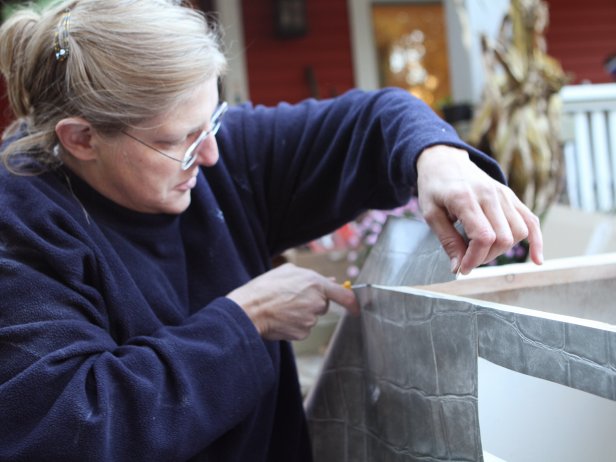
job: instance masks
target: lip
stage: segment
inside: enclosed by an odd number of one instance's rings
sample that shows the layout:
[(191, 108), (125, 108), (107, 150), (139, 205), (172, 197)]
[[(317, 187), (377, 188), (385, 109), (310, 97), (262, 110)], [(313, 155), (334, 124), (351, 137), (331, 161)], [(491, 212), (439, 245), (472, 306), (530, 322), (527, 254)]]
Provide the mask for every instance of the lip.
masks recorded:
[(197, 176), (193, 176), (186, 181), (182, 183), (181, 183), (175, 188), (181, 191), (187, 191), (192, 189), (196, 186), (197, 182)]

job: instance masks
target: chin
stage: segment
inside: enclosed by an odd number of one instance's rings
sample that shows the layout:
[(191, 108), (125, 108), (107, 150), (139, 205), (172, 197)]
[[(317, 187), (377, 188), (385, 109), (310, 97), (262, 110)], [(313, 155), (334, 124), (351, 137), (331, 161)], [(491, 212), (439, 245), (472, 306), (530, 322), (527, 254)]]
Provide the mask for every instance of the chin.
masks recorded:
[(161, 194), (156, 201), (151, 201), (147, 209), (146, 213), (163, 214), (181, 214), (188, 208), (191, 202), (191, 190), (182, 192), (172, 191), (167, 194)]
[(189, 206), (191, 202), (191, 197), (190, 193), (189, 193), (182, 196), (182, 197), (170, 202), (163, 207), (164, 209), (163, 213), (172, 214), (180, 214), (184, 212)]

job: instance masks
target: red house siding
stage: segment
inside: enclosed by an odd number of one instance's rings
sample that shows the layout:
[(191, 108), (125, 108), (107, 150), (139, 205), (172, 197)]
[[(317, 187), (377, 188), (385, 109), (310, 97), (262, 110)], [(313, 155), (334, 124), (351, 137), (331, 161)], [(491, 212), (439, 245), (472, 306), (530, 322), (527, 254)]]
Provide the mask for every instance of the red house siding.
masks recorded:
[[(349, 20), (346, 0), (306, 0), (308, 19), (308, 32), (304, 37), (287, 39), (277, 38), (274, 31), (273, 16), (274, 0), (242, 0), (247, 67), (251, 100), (256, 103), (273, 104), (283, 100), (293, 102), (312, 96), (326, 97), (344, 92), (354, 86)], [(612, 81), (603, 68), (603, 62), (608, 54), (616, 52), (616, 0), (548, 0), (550, 11), (550, 23), (546, 35), (549, 53), (561, 62), (565, 70), (574, 76), (573, 84), (588, 81), (595, 83)], [(10, 116), (7, 102), (0, 99), (0, 128), (4, 126)], [(307, 73), (307, 69), (312, 69), (316, 86), (311, 86)], [(4, 95), (4, 82), (0, 82), (0, 95)]]
[[(252, 102), (271, 105), (283, 101), (294, 102), (313, 96), (324, 98), (341, 93), (353, 87), (354, 83), (349, 24), (346, 4), (346, 0), (306, 0), (308, 23), (308, 33), (302, 37), (283, 39), (276, 36), (274, 28), (274, 0), (243, 0), (242, 4), (246, 53), (250, 98)], [(314, 84), (311, 85), (309, 68), (314, 76)]]
[(0, 134), (10, 123), (14, 117), (10, 108), (9, 102), (6, 93), (6, 83), (3, 76), (0, 73)]
[[(313, 68), (319, 96), (325, 97), (342, 92), (354, 86), (348, 12), (345, 0), (306, 0), (309, 26), (308, 35), (294, 39), (280, 39), (275, 36), (273, 21), (273, 0), (242, 0), (249, 89), (252, 102), (271, 104), (284, 100), (292, 102), (311, 96), (311, 87), (306, 75), (306, 68)], [(616, 52), (616, 0), (547, 0), (550, 8), (550, 24), (546, 33), (549, 54), (559, 60), (566, 71), (574, 77), (573, 83), (588, 81), (595, 83), (611, 82), (611, 78), (603, 68), (603, 62), (608, 54)]]
[(550, 11), (550, 21), (546, 35), (548, 54), (559, 60), (565, 71), (572, 74), (574, 78), (573, 83), (580, 83), (584, 81), (589, 81), (593, 83), (602, 83), (611, 82), (610, 75), (603, 69), (603, 64), (608, 55), (616, 52), (616, 0), (548, 0)]

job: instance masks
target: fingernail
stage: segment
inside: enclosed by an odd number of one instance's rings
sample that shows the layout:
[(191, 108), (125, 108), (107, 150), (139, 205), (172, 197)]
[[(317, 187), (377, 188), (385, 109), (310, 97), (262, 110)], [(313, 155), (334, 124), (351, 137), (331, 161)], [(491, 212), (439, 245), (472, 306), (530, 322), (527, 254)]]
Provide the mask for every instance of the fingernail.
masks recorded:
[(459, 266), (459, 261), (457, 257), (453, 257), (451, 260), (451, 264), (450, 269), (452, 273), (457, 273)]

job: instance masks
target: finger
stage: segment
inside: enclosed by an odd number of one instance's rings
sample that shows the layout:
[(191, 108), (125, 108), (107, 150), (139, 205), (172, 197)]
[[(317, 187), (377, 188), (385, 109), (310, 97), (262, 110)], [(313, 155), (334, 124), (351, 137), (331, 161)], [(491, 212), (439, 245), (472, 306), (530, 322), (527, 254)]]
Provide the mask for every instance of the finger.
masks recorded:
[(324, 287), (325, 296), (330, 300), (335, 302), (342, 306), (350, 313), (354, 315), (359, 315), (360, 311), (359, 303), (355, 294), (353, 291), (346, 288), (341, 285), (329, 281)]
[(517, 206), (512, 206), (510, 209), (505, 210), (505, 212), (513, 240), (512, 246), (525, 239), (529, 236), (529, 229), (524, 218), (522, 214)]
[[(465, 275), (469, 274), (472, 270), (487, 261), (489, 261), (488, 256), (489, 247), (484, 243), (490, 238), (482, 238), (469, 239), (469, 243), (466, 251), (460, 263), (459, 272)], [(481, 235), (486, 236), (490, 235), (488, 232)]]
[(531, 209), (522, 202), (511, 190), (508, 189), (504, 192), (509, 192), (510, 204), (513, 211), (511, 215), (508, 215), (513, 233), (515, 242), (519, 242), (523, 239), (528, 238), (531, 259), (535, 264), (543, 264), (543, 241), (540, 222), (539, 218), (533, 213)]
[(489, 262), (505, 252), (511, 249), (516, 242), (526, 237), (527, 233), (526, 227), (523, 221), (520, 217), (516, 209), (512, 206), (506, 193), (499, 191), (497, 194), (493, 194), (483, 200), (481, 207), (491, 231), (484, 231), (485, 238), (481, 244), (484, 245), (487, 252), (483, 259), (477, 265)]
[(514, 240), (514, 244), (519, 242), (527, 238), (530, 246), (530, 256), (532, 261), (537, 264), (543, 264), (543, 241), (539, 218), (509, 189), (504, 190), (507, 202), (504, 204), (506, 213)]
[(455, 273), (460, 269), (460, 264), (467, 249), (467, 245), (465, 240), (455, 228), (450, 217), (446, 212), (439, 208), (434, 208), (431, 212), (424, 215), (424, 217), (439, 240), (443, 248), (450, 259), (450, 270)]
[(544, 259), (543, 252), (543, 241), (539, 218), (527, 207), (524, 204), (520, 203), (521, 207), (519, 208), (519, 212), (527, 227), (528, 231), (528, 238), (530, 254), (531, 259), (534, 263), (539, 265), (543, 263)]
[(316, 305), (315, 306), (314, 314), (317, 316), (321, 316), (325, 314), (329, 311), (329, 299), (326, 298), (326, 299)]
[[(457, 216), (464, 229), (468, 242), (465, 242), (449, 222), (449, 227), (460, 237), (456, 238), (449, 230), (449, 239), (460, 239), (458, 246), (460, 250), (459, 272), (467, 274), (473, 269), (486, 261), (496, 238), (494, 227), (488, 218), (475, 193), (468, 191), (458, 193), (454, 199), (450, 201), (447, 208), (450, 215)], [(502, 229), (506, 220), (492, 211), (491, 207), (486, 207), (497, 227)], [(445, 216), (439, 221), (444, 224)]]

